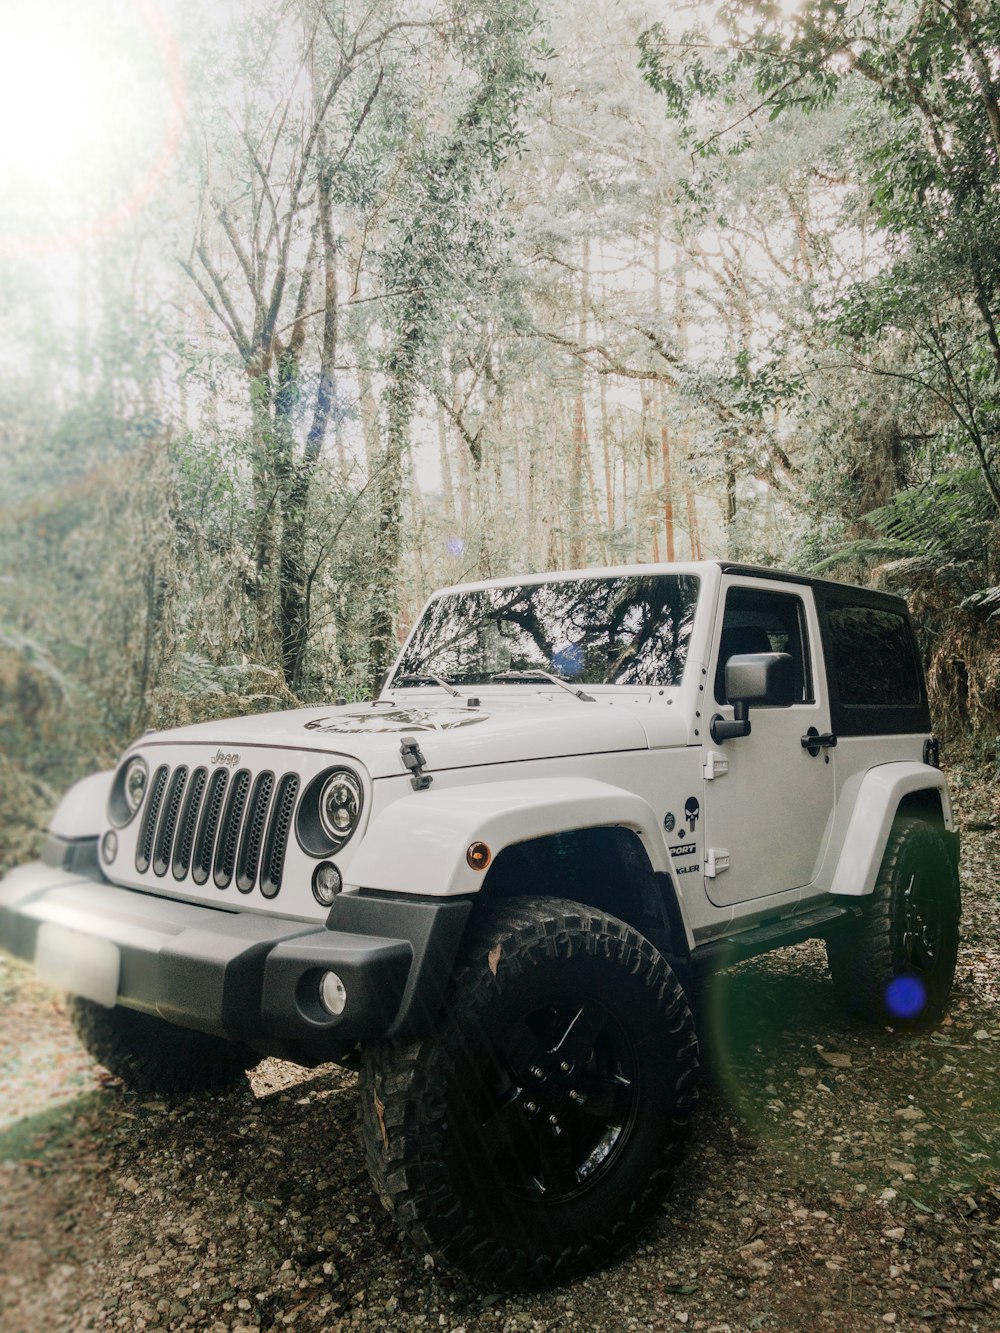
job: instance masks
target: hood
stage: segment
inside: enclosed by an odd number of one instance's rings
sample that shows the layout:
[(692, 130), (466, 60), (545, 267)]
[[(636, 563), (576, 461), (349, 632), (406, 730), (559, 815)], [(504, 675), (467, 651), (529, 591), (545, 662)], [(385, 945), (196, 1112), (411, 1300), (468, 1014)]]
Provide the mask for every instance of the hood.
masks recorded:
[[(217, 750), (229, 754), (251, 746), (280, 747), (323, 752), (358, 759), (374, 779), (405, 774), (400, 749), (402, 737), (413, 736), (419, 743), (429, 772), (461, 767), (648, 748), (647, 732), (639, 720), (639, 709), (599, 702), (554, 699), (522, 693), (518, 699), (489, 700), (483, 707), (416, 704), (404, 700), (304, 709), (209, 722), (142, 737), (143, 750), (161, 744), (205, 745), (209, 758)], [(679, 727), (676, 743), (684, 743)]]

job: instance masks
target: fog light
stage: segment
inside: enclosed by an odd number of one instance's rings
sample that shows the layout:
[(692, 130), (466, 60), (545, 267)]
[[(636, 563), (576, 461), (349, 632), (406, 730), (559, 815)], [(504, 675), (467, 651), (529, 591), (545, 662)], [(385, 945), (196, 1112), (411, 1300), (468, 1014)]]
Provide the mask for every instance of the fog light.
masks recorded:
[(107, 864), (112, 863), (117, 855), (118, 847), (118, 841), (117, 834), (112, 830), (108, 830), (103, 836), (101, 843), (101, 852), (102, 860)]
[(340, 1016), (343, 1012), (346, 1005), (347, 997), (346, 989), (340, 977), (332, 971), (327, 971), (322, 974), (319, 987), (319, 999), (324, 1009), (333, 1016)]
[(489, 847), (483, 841), (476, 841), (467, 848), (467, 862), (472, 869), (482, 871), (489, 865), (491, 854)]
[(329, 907), (342, 889), (342, 878), (336, 866), (330, 862), (322, 862), (315, 868), (312, 879), (312, 891), (315, 898), (321, 905)]

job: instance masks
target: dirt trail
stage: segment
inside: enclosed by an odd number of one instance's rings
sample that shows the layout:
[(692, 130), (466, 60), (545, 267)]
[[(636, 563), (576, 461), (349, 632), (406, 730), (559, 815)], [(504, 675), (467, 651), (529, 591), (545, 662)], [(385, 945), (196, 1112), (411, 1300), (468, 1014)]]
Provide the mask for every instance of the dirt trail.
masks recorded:
[(719, 986), (712, 1023), (718, 1052), (714, 1082), (703, 1089), (693, 1146), (668, 1205), (641, 1247), (610, 1269), (548, 1293), (524, 1295), (483, 1291), (413, 1255), (370, 1191), (355, 1133), (354, 1078), (333, 1067), (309, 1072), (268, 1060), (243, 1091), (173, 1103), (126, 1096), (90, 1063), (70, 1034), (63, 1007), (19, 966), (0, 962), (0, 1324), (5, 1333), (44, 1329), (434, 1329), (522, 1333), (532, 1330), (814, 1330), (937, 1329), (1000, 1330), (1000, 830), (996, 803), (956, 775), (963, 825), (963, 943), (952, 1015), (936, 1033), (904, 1038), (851, 1025), (835, 1009), (821, 946), (813, 943), (746, 964)]

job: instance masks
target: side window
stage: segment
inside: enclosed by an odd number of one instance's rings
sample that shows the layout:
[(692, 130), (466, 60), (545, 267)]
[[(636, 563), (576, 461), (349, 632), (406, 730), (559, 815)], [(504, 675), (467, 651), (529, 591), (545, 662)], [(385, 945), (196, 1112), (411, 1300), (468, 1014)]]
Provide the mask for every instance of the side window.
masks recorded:
[(827, 617), (830, 652), (840, 703), (846, 707), (868, 706), (894, 707), (919, 705), (921, 701), (920, 675), (908, 622), (902, 614), (870, 606), (829, 603)]
[(787, 653), (793, 658), (795, 689), (794, 697), (797, 702), (812, 702), (813, 692), (803, 602), (795, 595), (736, 586), (727, 592), (715, 684), (715, 698), (718, 703), (725, 703), (725, 665), (730, 657), (738, 654), (772, 652)]

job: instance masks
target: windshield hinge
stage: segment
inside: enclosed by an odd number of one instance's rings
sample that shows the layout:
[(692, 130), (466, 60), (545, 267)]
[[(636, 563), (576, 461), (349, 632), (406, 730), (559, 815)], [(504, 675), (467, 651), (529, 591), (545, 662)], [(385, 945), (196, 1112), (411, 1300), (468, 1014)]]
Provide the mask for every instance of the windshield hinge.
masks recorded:
[(411, 775), (411, 784), (414, 790), (423, 790), (431, 785), (432, 777), (422, 771), (427, 762), (420, 748), (417, 740), (411, 736), (404, 736), (401, 741), (401, 757), (404, 765)]
[(707, 878), (714, 878), (723, 873), (730, 868), (730, 857), (729, 850), (725, 848), (708, 848), (704, 873)]
[(718, 752), (710, 751), (706, 754), (704, 761), (704, 779), (711, 780), (729, 773), (729, 761)]

